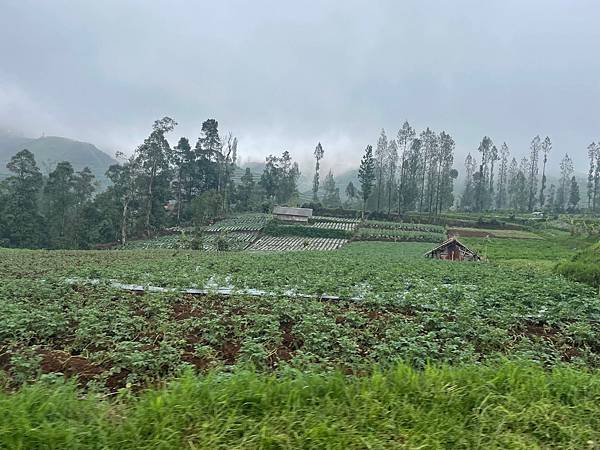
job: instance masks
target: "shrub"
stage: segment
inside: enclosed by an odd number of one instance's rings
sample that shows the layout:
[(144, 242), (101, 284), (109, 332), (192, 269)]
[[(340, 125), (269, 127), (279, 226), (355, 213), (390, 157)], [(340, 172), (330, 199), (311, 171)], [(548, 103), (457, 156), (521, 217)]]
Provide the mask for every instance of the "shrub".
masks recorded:
[(560, 262), (557, 266), (555, 271), (572, 280), (588, 284), (600, 289), (600, 243), (598, 243), (578, 253), (569, 261)]

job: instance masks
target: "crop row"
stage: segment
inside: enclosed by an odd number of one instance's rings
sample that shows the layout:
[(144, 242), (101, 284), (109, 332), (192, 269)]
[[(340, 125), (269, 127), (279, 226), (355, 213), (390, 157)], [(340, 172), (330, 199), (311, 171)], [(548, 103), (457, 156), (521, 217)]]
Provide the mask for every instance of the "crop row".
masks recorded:
[(416, 223), (400, 222), (378, 221), (373, 220), (369, 220), (364, 223), (364, 227), (368, 228), (387, 229), (397, 230), (412, 231), (418, 231), (436, 233), (440, 234), (445, 233), (445, 227), (437, 225)]
[(313, 228), (324, 229), (329, 229), (342, 230), (352, 232), (357, 228), (358, 224), (349, 222), (315, 222), (308, 226)]
[(319, 238), (284, 236), (263, 236), (250, 247), (250, 250), (277, 251), (315, 250), (320, 250), (324, 251), (337, 249), (344, 245), (347, 241), (346, 239)]
[(347, 223), (356, 224), (360, 223), (360, 219), (358, 219), (347, 218), (341, 217), (319, 216), (313, 216), (310, 221), (319, 222), (326, 222)]
[(128, 250), (136, 250), (159, 249), (176, 249), (181, 247), (180, 239), (180, 235), (176, 235), (172, 235), (160, 236), (155, 238), (142, 240), (136, 240), (128, 241), (125, 245), (121, 246), (121, 249)]
[(260, 231), (271, 219), (271, 215), (265, 214), (243, 214), (241, 215), (226, 219), (218, 222), (205, 228), (205, 231), (210, 232), (235, 231)]
[(438, 243), (443, 241), (446, 239), (446, 235), (441, 233), (420, 231), (410, 231), (390, 229), (380, 228), (360, 228), (355, 237), (356, 240), (390, 241), (399, 242), (425, 242)]

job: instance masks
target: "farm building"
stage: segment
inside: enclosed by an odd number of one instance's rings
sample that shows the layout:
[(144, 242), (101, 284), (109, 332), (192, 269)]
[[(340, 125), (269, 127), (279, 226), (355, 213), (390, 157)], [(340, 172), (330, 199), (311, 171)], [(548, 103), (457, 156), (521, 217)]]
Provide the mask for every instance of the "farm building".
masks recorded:
[(425, 257), (437, 259), (452, 260), (461, 261), (465, 260), (470, 261), (478, 261), (482, 258), (476, 253), (468, 248), (455, 237), (451, 237), (440, 245), (425, 254)]
[(283, 221), (307, 223), (312, 216), (312, 209), (308, 208), (299, 208), (289, 207), (275, 206), (273, 210), (273, 214), (274, 218)]

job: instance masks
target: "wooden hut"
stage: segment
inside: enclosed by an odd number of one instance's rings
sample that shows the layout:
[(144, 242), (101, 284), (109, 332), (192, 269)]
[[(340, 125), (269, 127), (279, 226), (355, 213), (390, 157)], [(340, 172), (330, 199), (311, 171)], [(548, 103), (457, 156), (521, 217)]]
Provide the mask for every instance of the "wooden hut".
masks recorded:
[(274, 218), (283, 221), (304, 223), (308, 223), (309, 220), (312, 216), (313, 210), (309, 208), (299, 208), (289, 207), (275, 206), (273, 210), (273, 214)]
[(482, 259), (477, 253), (471, 250), (463, 244), (455, 237), (451, 237), (440, 245), (426, 253), (425, 257), (429, 258), (459, 261), (467, 260), (468, 261), (478, 261)]

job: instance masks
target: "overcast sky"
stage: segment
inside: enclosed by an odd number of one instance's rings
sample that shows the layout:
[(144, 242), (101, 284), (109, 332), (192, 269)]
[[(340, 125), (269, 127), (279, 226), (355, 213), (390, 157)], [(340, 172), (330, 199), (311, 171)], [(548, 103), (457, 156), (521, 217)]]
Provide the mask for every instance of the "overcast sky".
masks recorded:
[(579, 172), (586, 171), (586, 146), (600, 137), (600, 1), (596, 0), (300, 1), (212, 1), (104, 0), (100, 1), (0, 0), (0, 126), (33, 135), (60, 135), (92, 142), (111, 154), (116, 150), (131, 151), (148, 134), (152, 121), (167, 114), (180, 123), (170, 141), (184, 135), (197, 139), (203, 119), (215, 117), (222, 131), (232, 131), (239, 139), (242, 158), (263, 159), (267, 154), (289, 149), (296, 160), (307, 161), (319, 140), (325, 148), (324, 165), (356, 166), (366, 144), (374, 144), (382, 127), (393, 137), (405, 119), (419, 130), (428, 127), (450, 133), (456, 139), (459, 169), (467, 151), (475, 151), (483, 135), (489, 135), (499, 146), (504, 140), (515, 153), (525, 153), (534, 134), (549, 135), (553, 142), (553, 167), (558, 166), (559, 156), (567, 152), (575, 158)]

